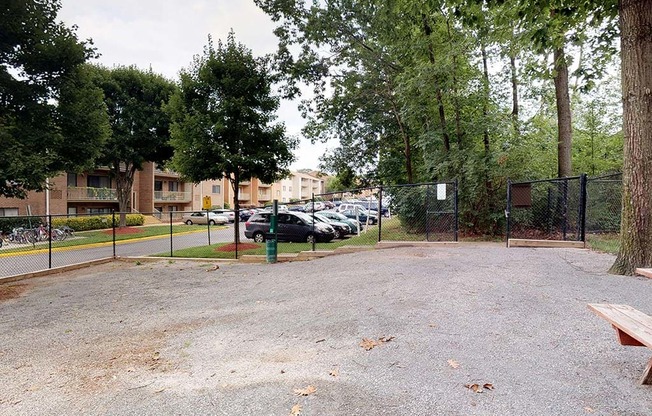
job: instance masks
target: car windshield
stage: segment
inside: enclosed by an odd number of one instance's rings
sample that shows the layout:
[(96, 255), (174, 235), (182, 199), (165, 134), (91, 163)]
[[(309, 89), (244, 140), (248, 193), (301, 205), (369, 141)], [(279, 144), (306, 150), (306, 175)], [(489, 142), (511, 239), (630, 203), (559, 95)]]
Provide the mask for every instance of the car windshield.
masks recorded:
[(309, 224), (312, 224), (313, 222), (312, 216), (304, 213), (298, 212), (294, 214)]

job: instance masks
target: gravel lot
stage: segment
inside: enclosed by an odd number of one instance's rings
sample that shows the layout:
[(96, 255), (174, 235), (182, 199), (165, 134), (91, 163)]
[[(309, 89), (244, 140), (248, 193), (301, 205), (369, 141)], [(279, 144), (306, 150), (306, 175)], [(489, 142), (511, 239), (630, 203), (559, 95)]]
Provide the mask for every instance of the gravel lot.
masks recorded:
[[(223, 264), (216, 270), (207, 263), (161, 261), (154, 263), (118, 262), (65, 274), (0, 285), (0, 415), (106, 414), (111, 415), (290, 415), (292, 408), (301, 415), (652, 415), (652, 387), (637, 384), (652, 350), (619, 346), (608, 323), (587, 310), (587, 302), (625, 303), (652, 315), (652, 279), (606, 275), (613, 256), (582, 250), (560, 249), (509, 249), (493, 244), (462, 244), (458, 247), (388, 249), (329, 257), (313, 261), (265, 265)], [(360, 346), (363, 338), (376, 339), (395, 337), (367, 351)], [(464, 385), (491, 383), (495, 389), (476, 394)], [(294, 390), (315, 386), (313, 394), (298, 396)]]

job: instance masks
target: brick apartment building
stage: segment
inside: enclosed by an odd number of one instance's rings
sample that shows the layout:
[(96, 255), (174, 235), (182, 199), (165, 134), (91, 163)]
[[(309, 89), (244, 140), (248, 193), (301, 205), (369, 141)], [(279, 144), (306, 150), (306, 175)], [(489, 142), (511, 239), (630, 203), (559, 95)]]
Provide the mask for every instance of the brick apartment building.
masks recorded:
[[(131, 211), (150, 215), (178, 211), (189, 211), (201, 209), (203, 196), (210, 196), (213, 206), (232, 206), (233, 194), (230, 183), (225, 179), (203, 182), (196, 184), (182, 181), (176, 172), (158, 168), (154, 163), (147, 163), (142, 171), (136, 172), (132, 192), (132, 202)], [(118, 205), (114, 180), (110, 177), (108, 169), (99, 169), (81, 174), (65, 173), (50, 179), (49, 204), (49, 212), (54, 215), (98, 214), (109, 213), (113, 210), (118, 211)], [(277, 199), (281, 202), (308, 199), (312, 193), (323, 193), (325, 188), (325, 180), (304, 173), (292, 172), (289, 177), (273, 184), (265, 184), (255, 178), (239, 183), (239, 200), (241, 207), (263, 206)], [(33, 215), (42, 215), (47, 213), (48, 196), (46, 192), (29, 192), (27, 199), (20, 199), (0, 197), (0, 216)]]

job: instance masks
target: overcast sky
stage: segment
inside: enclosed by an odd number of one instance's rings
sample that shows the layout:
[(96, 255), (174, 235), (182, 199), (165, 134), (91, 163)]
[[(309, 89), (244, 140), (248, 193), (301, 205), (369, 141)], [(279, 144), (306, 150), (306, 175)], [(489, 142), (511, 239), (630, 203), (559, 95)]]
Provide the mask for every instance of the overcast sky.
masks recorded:
[[(273, 52), (278, 41), (273, 34), (274, 23), (250, 0), (62, 0), (62, 8), (58, 17), (68, 25), (77, 24), (79, 39), (92, 38), (95, 46), (101, 55), (99, 62), (107, 66), (120, 65), (135, 65), (144, 69), (151, 67), (153, 71), (175, 80), (180, 69), (189, 65), (194, 55), (201, 53), (210, 33), (214, 40), (225, 39), (231, 27), (235, 32), (236, 40), (246, 45), (257, 56)], [(296, 153), (297, 161), (292, 165), (293, 169), (306, 168), (317, 169), (318, 159), (324, 152), (327, 146), (320, 144), (312, 145), (306, 140), (302, 140)], [(304, 123), (294, 102), (283, 102), (278, 114), (279, 119), (285, 122), (288, 134), (298, 135)]]

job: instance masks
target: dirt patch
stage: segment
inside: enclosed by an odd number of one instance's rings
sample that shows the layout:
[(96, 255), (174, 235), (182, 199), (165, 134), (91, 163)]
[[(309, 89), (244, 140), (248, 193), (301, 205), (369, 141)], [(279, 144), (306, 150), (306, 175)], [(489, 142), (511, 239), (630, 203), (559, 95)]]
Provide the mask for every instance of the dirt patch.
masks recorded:
[[(237, 247), (238, 251), (244, 251), (258, 249), (262, 248), (262, 245), (250, 243), (239, 243)], [(230, 243), (217, 248), (215, 251), (224, 252), (236, 252), (236, 246), (234, 243)]]
[(29, 288), (29, 285), (25, 284), (16, 284), (12, 285), (0, 285), (0, 301), (12, 299), (17, 298)]
[[(144, 231), (142, 229), (134, 227), (124, 227), (120, 228), (116, 228), (115, 231), (116, 235), (121, 235), (136, 234), (141, 233)], [(108, 229), (110, 230), (106, 230), (102, 233), (109, 235), (113, 235), (113, 229)]]

